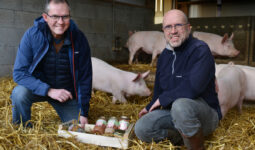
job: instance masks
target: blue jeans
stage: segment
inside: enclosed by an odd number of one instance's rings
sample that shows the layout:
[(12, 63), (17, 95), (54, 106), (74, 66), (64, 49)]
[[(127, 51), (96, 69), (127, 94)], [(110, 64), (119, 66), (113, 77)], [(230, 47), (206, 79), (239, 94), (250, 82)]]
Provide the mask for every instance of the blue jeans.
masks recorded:
[(78, 119), (79, 112), (78, 103), (76, 99), (69, 100), (63, 103), (45, 96), (39, 96), (34, 94), (28, 89), (23, 86), (19, 85), (18, 85), (13, 89), (11, 97), (12, 103), (12, 109), (13, 123), (18, 124), (22, 122), (24, 124), (31, 119), (31, 107), (33, 103), (46, 101), (51, 104), (58, 114), (59, 115), (62, 122), (66, 122), (73, 119)]
[(172, 142), (178, 140), (182, 138), (181, 133), (187, 137), (191, 137), (197, 133), (200, 128), (203, 132), (203, 135), (206, 136), (213, 132), (218, 126), (219, 121), (217, 112), (208, 105), (204, 100), (200, 98), (195, 100), (183, 98), (175, 100), (170, 110), (164, 109), (158, 109), (148, 113), (140, 118), (135, 125), (135, 133), (138, 138), (143, 141), (147, 142), (151, 142), (153, 141), (158, 142), (165, 139), (169, 139)]

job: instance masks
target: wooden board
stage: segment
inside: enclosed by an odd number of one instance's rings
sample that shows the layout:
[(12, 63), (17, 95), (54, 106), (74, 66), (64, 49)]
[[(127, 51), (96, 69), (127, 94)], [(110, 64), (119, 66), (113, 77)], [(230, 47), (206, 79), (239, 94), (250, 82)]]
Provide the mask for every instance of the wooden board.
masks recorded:
[[(59, 125), (58, 134), (59, 136), (67, 138), (72, 137), (74, 136), (77, 140), (78, 141), (83, 143), (99, 145), (100, 146), (114, 147), (116, 148), (127, 149), (129, 144), (129, 140), (133, 138), (133, 131), (134, 123), (131, 123), (128, 128), (124, 134), (122, 138), (122, 136), (116, 137), (112, 137), (100, 135), (85, 133), (71, 131), (63, 130), (63, 125)], [(86, 124), (85, 129), (85, 131), (93, 129), (95, 125), (93, 124)]]

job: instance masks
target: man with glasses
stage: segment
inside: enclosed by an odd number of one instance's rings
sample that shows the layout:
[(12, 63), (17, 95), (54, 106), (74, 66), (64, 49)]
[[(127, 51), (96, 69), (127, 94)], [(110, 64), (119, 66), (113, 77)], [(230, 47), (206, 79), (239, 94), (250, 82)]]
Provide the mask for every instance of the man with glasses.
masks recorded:
[(192, 37), (190, 25), (186, 16), (181, 10), (171, 10), (166, 13), (163, 19), (163, 29), (165, 37), (167, 41), (167, 46), (161, 54), (158, 60), (154, 90), (154, 94), (151, 102), (144, 108), (140, 111), (139, 116), (140, 119), (136, 122), (135, 129), (136, 136), (143, 141), (148, 142), (156, 141), (157, 142), (168, 138), (174, 145), (178, 145), (184, 143), (187, 148), (193, 150), (204, 149), (204, 137), (210, 134), (216, 129), (221, 118), (221, 113), (216, 91), (215, 88), (215, 66), (214, 59), (207, 44), (199, 40)]
[(29, 121), (31, 118), (31, 107), (33, 103), (38, 102), (46, 101), (51, 104), (58, 114), (62, 122), (65, 122), (74, 119), (79, 120), (83, 127), (88, 121), (89, 102), (91, 97), (92, 79), (92, 71), (90, 49), (87, 39), (70, 18), (70, 7), (67, 0), (48, 0), (46, 3), (44, 12), (41, 17), (40, 17), (34, 21), (34, 26), (27, 30), (24, 35), (19, 46), (14, 66), (13, 77), (14, 81), (18, 84), (14, 89), (11, 96), (12, 102), (13, 123), (18, 124), (23, 123), (23, 125), (29, 126), (33, 125)]

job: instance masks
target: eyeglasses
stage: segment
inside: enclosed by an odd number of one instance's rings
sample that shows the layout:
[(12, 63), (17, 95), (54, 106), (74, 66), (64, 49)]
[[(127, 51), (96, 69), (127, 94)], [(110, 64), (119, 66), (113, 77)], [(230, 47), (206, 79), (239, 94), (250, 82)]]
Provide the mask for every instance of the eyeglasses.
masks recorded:
[(49, 16), (53, 21), (58, 21), (60, 18), (64, 21), (70, 21), (68, 20), (72, 17), (69, 15), (60, 16), (56, 15), (52, 15), (52, 16), (46, 13), (48, 17)]
[(177, 30), (179, 30), (184, 26), (190, 23), (185, 23), (187, 24), (182, 24), (168, 25), (163, 28), (163, 29), (167, 31), (171, 31), (173, 28)]

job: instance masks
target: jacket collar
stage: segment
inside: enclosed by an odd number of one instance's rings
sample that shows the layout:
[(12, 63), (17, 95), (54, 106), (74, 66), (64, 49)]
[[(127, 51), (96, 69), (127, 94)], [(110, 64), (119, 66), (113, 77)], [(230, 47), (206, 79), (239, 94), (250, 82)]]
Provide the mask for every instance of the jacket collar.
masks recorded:
[(174, 51), (182, 51), (186, 49), (186, 47), (192, 38), (192, 34), (188, 35), (190, 36), (178, 47), (176, 47), (175, 46)]

